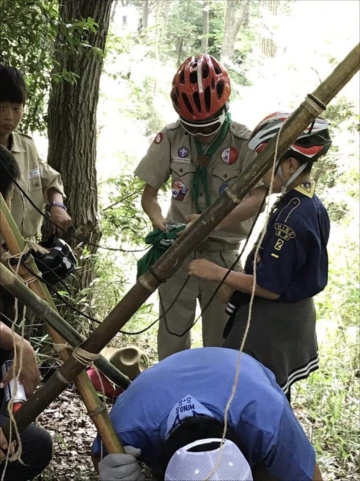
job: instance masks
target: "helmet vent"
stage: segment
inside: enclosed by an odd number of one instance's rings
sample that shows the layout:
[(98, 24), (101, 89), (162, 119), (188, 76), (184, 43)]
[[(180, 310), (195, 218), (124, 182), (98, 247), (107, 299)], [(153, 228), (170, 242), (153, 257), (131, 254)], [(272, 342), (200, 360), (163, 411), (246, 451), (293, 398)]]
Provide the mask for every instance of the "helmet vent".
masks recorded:
[(211, 107), (211, 91), (209, 85), (205, 90), (204, 92), (205, 100), (206, 111), (209, 111)]
[(221, 81), (220, 80), (217, 84), (216, 89), (218, 99), (220, 100), (223, 94), (224, 90), (224, 83)]
[(215, 62), (213, 63), (214, 69), (216, 74), (218, 75), (222, 74), (222, 71), (220, 67), (219, 69), (219, 67)]
[(195, 92), (193, 95), (193, 99), (195, 103), (196, 107), (199, 112), (201, 112), (201, 106), (200, 97), (198, 92)]
[(179, 80), (181, 84), (185, 84), (185, 74), (184, 70), (181, 70), (180, 73)]
[(198, 81), (197, 75), (197, 71), (192, 71), (190, 74), (190, 81), (192, 84), (196, 84)]
[(177, 108), (179, 108), (178, 96), (173, 92), (171, 94), (171, 99), (173, 103), (176, 107)]
[(203, 75), (203, 79), (205, 79), (209, 77), (209, 70), (208, 65), (205, 64), (203, 67), (202, 73)]
[(192, 106), (191, 105), (187, 96), (183, 93), (182, 94), (182, 99), (188, 111), (192, 114), (194, 113), (193, 110)]

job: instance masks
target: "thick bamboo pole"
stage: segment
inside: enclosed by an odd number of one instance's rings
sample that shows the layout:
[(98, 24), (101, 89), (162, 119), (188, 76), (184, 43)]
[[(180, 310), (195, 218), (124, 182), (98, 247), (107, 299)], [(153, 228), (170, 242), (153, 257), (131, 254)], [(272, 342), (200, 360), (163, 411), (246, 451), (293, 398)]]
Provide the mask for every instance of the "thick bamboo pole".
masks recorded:
[[(79, 346), (86, 339), (79, 333), (68, 323), (61, 317), (59, 313), (51, 308), (48, 303), (43, 300), (33, 292), (8, 269), (4, 265), (0, 264), (0, 285), (4, 287), (7, 291), (15, 297), (21, 300), (22, 304), (26, 305), (29, 310), (34, 313), (37, 317), (45, 319), (47, 323), (73, 347)], [(100, 355), (94, 362), (97, 368), (116, 384), (122, 388), (127, 389), (131, 383), (131, 380), (108, 361), (104, 356)]]
[[(181, 263), (185, 258), (213, 229), (246, 195), (251, 189), (271, 167), (275, 153), (276, 139), (273, 139), (246, 170), (201, 216), (156, 263), (153, 268), (156, 278), (149, 272), (145, 273), (130, 290), (122, 300), (82, 345), (82, 348), (91, 353), (98, 353), (124, 325), (140, 306), (160, 284), (158, 278), (168, 278), (176, 265)], [(333, 72), (315, 91), (312, 96), (313, 100), (307, 98), (293, 114), (283, 127), (278, 143), (278, 158), (284, 153), (299, 135), (314, 119), (320, 113), (321, 109), (313, 107), (312, 101), (325, 109), (328, 102), (332, 99), (360, 68), (360, 43), (339, 65)], [(32, 396), (16, 414), (15, 418), (20, 430), (25, 428), (38, 415), (56, 398), (84, 367), (72, 357), (55, 373), (43, 387)], [(9, 424), (3, 428), (6, 435), (9, 429)]]
[[(119, 439), (116, 434), (108, 416), (106, 405), (101, 402), (89, 378), (83, 370), (74, 379), (78, 391), (98, 431), (105, 446), (109, 453), (119, 453), (124, 452)], [(2, 196), (0, 196), (0, 232), (12, 256), (19, 256), (24, 251), (26, 244), (12, 218), (9, 210)], [(25, 282), (29, 284), (30, 289), (40, 298), (47, 302), (55, 312), (56, 307), (46, 287), (28, 271), (25, 267), (20, 264), (18, 270), (19, 274)], [(66, 345), (65, 340), (51, 327), (47, 325), (47, 330), (56, 345)], [(70, 351), (67, 349), (62, 349), (59, 354), (64, 362), (70, 358)], [(33, 272), (40, 274), (33, 259), (30, 259), (26, 261)]]

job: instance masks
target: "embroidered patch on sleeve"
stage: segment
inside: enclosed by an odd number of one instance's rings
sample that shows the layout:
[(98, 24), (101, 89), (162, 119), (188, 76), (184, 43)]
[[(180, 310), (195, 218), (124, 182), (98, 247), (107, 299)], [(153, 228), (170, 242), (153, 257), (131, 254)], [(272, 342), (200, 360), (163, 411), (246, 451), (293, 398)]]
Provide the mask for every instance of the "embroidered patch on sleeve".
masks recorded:
[(163, 139), (163, 135), (160, 131), (156, 136), (154, 140), (155, 145), (156, 144), (160, 144)]
[(275, 232), (276, 236), (277, 236), (286, 241), (287, 241), (296, 237), (294, 230), (285, 224), (279, 223), (275, 223)]

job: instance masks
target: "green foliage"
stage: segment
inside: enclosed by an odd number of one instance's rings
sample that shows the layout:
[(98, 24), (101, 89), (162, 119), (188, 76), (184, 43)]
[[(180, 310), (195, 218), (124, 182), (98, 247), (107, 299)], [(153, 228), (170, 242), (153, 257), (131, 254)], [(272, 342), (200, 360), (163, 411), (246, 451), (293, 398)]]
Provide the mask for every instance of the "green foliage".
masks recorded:
[(333, 143), (329, 153), (315, 164), (312, 170), (312, 176), (317, 183), (317, 192), (327, 208), (332, 221), (338, 221), (344, 218), (351, 210), (353, 206), (353, 200), (359, 199), (359, 194), (358, 187), (360, 179), (358, 164), (358, 149), (355, 141), (357, 132), (359, 127), (358, 117), (353, 104), (344, 97), (340, 96), (335, 99), (328, 107), (326, 111), (326, 117), (330, 122), (330, 131)]
[[(75, 51), (79, 48), (91, 48), (86, 39), (89, 32), (96, 32), (97, 24), (90, 18), (77, 20), (66, 24), (58, 19), (58, 0), (4, 0), (0, 5), (0, 63), (18, 68), (24, 75), (28, 90), (27, 107), (20, 127), (22, 131), (45, 131), (47, 118), (46, 111), (49, 91), (52, 79), (56, 82), (65, 81), (72, 83), (76, 82), (77, 77), (74, 73), (64, 70), (55, 72), (55, 41), (60, 31), (64, 40), (57, 48), (66, 48), (70, 51)], [(103, 55), (98, 49), (94, 49), (95, 53)]]
[(104, 236), (114, 238), (116, 242), (127, 243), (133, 243), (135, 246), (141, 244), (148, 231), (147, 221), (139, 203), (139, 198), (144, 186), (142, 181), (138, 178), (131, 175), (122, 175), (117, 178), (109, 178), (106, 182), (104, 187), (106, 187), (109, 204), (102, 209), (102, 231)]
[(45, 126), (44, 110), (50, 83), (50, 73), (53, 64), (52, 59), (54, 38), (56, 34), (57, 10), (58, 5), (56, 0), (40, 0), (36, 2), (29, 0), (5, 0), (0, 6), (0, 62), (20, 69), (26, 78), (29, 96), (21, 128), (25, 131), (44, 130)]
[(175, 54), (175, 48), (180, 40), (182, 40), (182, 52), (181, 61), (187, 57), (196, 53), (199, 52), (201, 41), (200, 36), (202, 32), (202, 22), (201, 3), (188, 0), (171, 2), (170, 9), (169, 20), (165, 28), (165, 35), (164, 40), (166, 39), (164, 52), (168, 55), (172, 53)]
[(326, 466), (326, 479), (358, 479), (349, 477), (349, 473), (359, 473), (358, 461), (360, 453), (360, 429), (358, 421), (359, 405), (359, 378), (360, 373), (359, 356), (359, 324), (360, 310), (359, 287), (360, 278), (359, 269), (358, 239), (354, 239), (349, 228), (345, 234), (343, 222), (339, 224), (333, 223), (333, 234), (329, 249), (330, 259), (329, 280), (327, 288), (320, 295), (316, 296), (316, 305), (318, 320), (318, 335), (320, 339), (320, 370), (311, 375), (309, 379), (296, 384), (294, 400), (295, 413), (301, 409), (303, 425), (315, 447), (320, 463)]

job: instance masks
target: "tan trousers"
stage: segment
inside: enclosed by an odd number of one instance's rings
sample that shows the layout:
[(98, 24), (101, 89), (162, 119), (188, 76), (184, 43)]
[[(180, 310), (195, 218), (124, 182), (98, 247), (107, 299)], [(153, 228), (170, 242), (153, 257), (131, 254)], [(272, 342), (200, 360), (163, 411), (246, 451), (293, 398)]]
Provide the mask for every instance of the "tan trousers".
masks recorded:
[[(194, 277), (190, 277), (179, 295), (179, 293), (187, 278), (188, 266), (191, 260), (203, 258), (213, 262), (223, 267), (230, 268), (238, 255), (238, 251), (234, 250), (211, 251), (207, 250), (197, 250), (188, 256), (177, 271), (165, 284), (161, 285), (159, 289), (160, 307), (160, 316), (166, 315), (160, 319), (158, 334), (158, 355), (160, 361), (174, 353), (191, 348), (191, 334), (190, 330), (182, 336), (183, 332), (190, 328), (195, 319), (196, 303), (198, 299), (202, 312), (215, 290), (218, 283)], [(219, 346), (223, 345), (223, 331), (229, 316), (225, 313), (226, 305), (216, 296), (202, 315), (202, 335), (204, 347)], [(233, 270), (241, 270), (238, 263)], [(174, 305), (170, 308), (176, 297)]]

